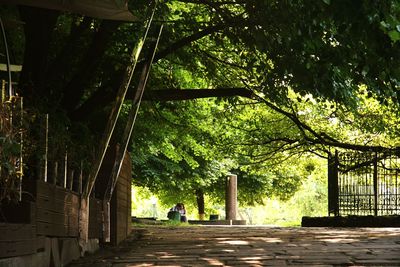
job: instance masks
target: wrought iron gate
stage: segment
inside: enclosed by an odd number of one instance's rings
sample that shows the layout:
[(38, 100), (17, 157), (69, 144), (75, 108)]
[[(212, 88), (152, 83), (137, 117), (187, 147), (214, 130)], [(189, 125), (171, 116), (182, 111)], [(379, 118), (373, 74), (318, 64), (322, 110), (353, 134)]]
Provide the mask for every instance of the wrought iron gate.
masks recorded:
[(365, 152), (355, 152), (351, 153), (337, 153), (329, 158), (328, 169), (328, 197), (329, 213), (336, 216), (345, 215), (372, 215), (376, 216), (389, 215), (400, 215), (400, 158), (396, 155), (383, 153)]

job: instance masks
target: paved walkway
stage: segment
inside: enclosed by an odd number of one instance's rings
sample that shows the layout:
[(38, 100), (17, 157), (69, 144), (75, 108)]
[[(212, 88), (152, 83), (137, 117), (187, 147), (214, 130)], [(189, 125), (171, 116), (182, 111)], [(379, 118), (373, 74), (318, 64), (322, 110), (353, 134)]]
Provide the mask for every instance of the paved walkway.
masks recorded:
[(135, 228), (133, 231), (132, 238), (120, 247), (104, 249), (97, 254), (86, 257), (71, 265), (75, 267), (97, 266), (101, 267), (146, 266), (284, 266), (288, 265), (307, 266), (400, 266), (400, 228), (288, 228), (219, 226), (164, 227), (156, 226)]

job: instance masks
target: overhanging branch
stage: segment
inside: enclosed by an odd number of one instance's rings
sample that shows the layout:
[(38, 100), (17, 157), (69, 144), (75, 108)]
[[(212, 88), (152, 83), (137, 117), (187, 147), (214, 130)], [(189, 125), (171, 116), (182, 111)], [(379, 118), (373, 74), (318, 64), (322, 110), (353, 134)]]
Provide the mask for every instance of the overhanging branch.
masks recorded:
[(218, 88), (216, 89), (174, 89), (156, 90), (152, 90), (146, 91), (143, 97), (143, 100), (152, 101), (169, 101), (186, 100), (202, 98), (215, 97), (227, 97), (240, 96), (248, 98), (252, 98), (254, 96), (253, 93), (245, 88)]
[[(285, 116), (291, 120), (299, 129), (304, 135), (304, 140), (312, 144), (328, 146), (332, 147), (341, 148), (359, 151), (365, 151), (382, 152), (387, 151), (396, 150), (396, 148), (391, 148), (380, 146), (359, 145), (350, 143), (342, 142), (330, 136), (325, 133), (318, 133), (311, 127), (305, 123), (299, 120), (299, 118), (294, 114), (286, 111), (280, 108), (274, 104), (262, 97), (254, 95), (269, 107), (275, 111)], [(305, 134), (308, 132), (310, 135)]]

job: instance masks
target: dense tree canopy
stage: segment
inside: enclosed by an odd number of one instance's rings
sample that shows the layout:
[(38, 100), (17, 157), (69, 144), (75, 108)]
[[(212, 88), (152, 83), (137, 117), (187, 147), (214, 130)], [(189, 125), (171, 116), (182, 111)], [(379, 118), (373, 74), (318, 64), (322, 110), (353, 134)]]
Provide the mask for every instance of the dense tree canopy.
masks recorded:
[[(255, 194), (280, 188), (279, 194), (289, 188), (295, 190), (299, 184), (302, 170), (280, 170), (278, 162), (311, 152), (325, 157), (333, 147), (363, 150), (380, 150), (398, 147), (398, 107), (400, 100), (400, 5), (397, 0), (374, 1), (329, 1), (272, 1), (238, 0), (231, 1), (179, 0), (158, 2), (154, 24), (164, 23), (165, 27), (154, 61), (142, 108), (134, 134), (132, 154), (136, 177), (140, 177), (139, 183), (167, 193), (181, 190), (183, 194), (204, 191), (212, 193), (226, 172), (235, 170), (242, 174), (244, 187), (250, 190), (243, 197), (253, 203)], [(128, 23), (95, 19), (75, 14), (24, 6), (1, 6), (1, 15), (6, 24), (7, 35), (12, 53), (12, 63), (23, 65), (22, 72), (14, 79), (18, 81), (17, 92), (24, 97), (28, 110), (51, 114), (51, 123), (57, 131), (56, 146), (68, 146), (70, 150), (75, 149), (80, 162), (83, 158), (89, 159), (102, 131), (129, 61), (132, 48), (144, 32), (143, 25), (151, 6), (137, 1), (132, 1), (130, 7), (140, 22)], [(145, 46), (137, 67), (139, 71), (150, 54), (151, 40)], [(210, 101), (169, 102), (167, 101), (200, 98), (211, 96), (219, 97)], [(127, 97), (132, 98), (137, 82), (137, 70)], [(156, 26), (152, 27), (150, 33), (152, 40)], [(126, 100), (125, 108), (131, 104)]]
[[(399, 4), (395, 1), (381, 1), (377, 3), (366, 1), (318, 1), (310, 3), (305, 1), (243, 1), (219, 2), (196, 0), (190, 1), (166, 1), (158, 4), (157, 20), (168, 22), (156, 59), (157, 64), (171, 66), (170, 61), (183, 66), (186, 70), (208, 78), (206, 88), (231, 87), (248, 87), (263, 93), (273, 100), (285, 99), (288, 86), (303, 95), (309, 93), (351, 103), (359, 85), (366, 85), (368, 91), (380, 96), (384, 102), (391, 98), (397, 102), (399, 67)], [(121, 73), (128, 61), (130, 49), (141, 33), (141, 23), (126, 23), (111, 21), (101, 21), (75, 15), (64, 14), (54, 11), (20, 6), (18, 19), (24, 22), (23, 26), (12, 26), (14, 42), (11, 47), (24, 50), (14, 51), (20, 61), (23, 55), (23, 70), (19, 78), (21, 94), (29, 98), (48, 102), (68, 112), (75, 119), (81, 119), (83, 110), (94, 111), (110, 102), (120, 81)], [(151, 89), (182, 89), (182, 84), (169, 84), (165, 75), (164, 82)], [(148, 8), (132, 5), (136, 14), (147, 14), (138, 8)], [(24, 42), (20, 42), (22, 37), (16, 29), (24, 29)], [(16, 42), (25, 43), (24, 48)], [(165, 68), (166, 76), (169, 70)]]

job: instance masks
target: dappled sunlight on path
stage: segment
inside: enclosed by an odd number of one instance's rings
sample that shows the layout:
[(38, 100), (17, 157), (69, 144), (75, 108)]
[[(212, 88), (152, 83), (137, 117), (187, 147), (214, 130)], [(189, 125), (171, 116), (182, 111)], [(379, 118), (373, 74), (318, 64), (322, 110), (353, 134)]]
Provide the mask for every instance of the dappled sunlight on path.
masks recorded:
[(72, 267), (95, 266), (220, 266), (283, 266), (287, 265), (310, 266), (400, 266), (400, 228), (289, 228), (238, 226), (157, 227), (138, 227), (133, 230), (132, 238), (119, 247), (105, 249), (95, 255), (90, 256), (74, 263)]

